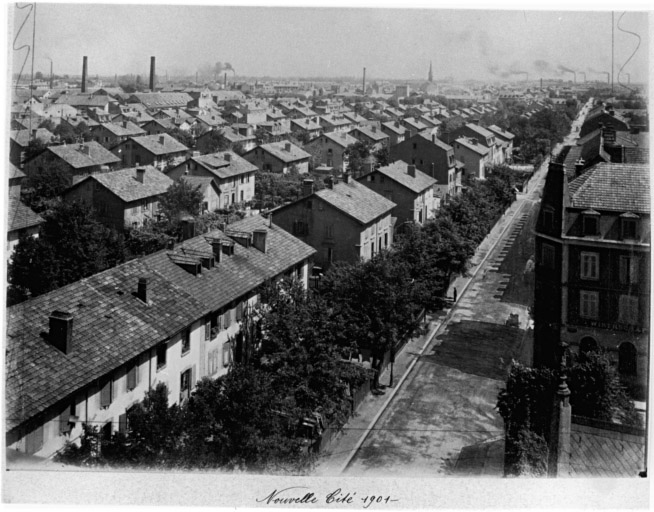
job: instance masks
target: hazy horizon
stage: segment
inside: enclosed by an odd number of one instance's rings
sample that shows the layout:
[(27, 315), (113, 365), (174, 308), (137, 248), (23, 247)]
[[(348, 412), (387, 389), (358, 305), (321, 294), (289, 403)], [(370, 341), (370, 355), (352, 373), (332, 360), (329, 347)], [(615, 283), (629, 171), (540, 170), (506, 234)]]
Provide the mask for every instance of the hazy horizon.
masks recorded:
[[(572, 70), (586, 73), (587, 80), (605, 80), (611, 69), (611, 12), (533, 11), (485, 11), (481, 10), (253, 7), (104, 4), (42, 4), (37, 5), (34, 70), (49, 75), (51, 59), (55, 74), (81, 75), (82, 56), (87, 55), (89, 77), (149, 73), (150, 56), (156, 56), (159, 81), (165, 74), (190, 76), (219, 62), (229, 62), (237, 75), (255, 77), (360, 77), (365, 66), (368, 79), (426, 80), (431, 60), (435, 81), (450, 76), (457, 80), (523, 80), (527, 71), (530, 80), (554, 78), (573, 80)], [(646, 82), (648, 77), (648, 25), (647, 12), (615, 12), (615, 81), (621, 68), (630, 75), (631, 82)], [(32, 27), (30, 20), (19, 35), (15, 47), (31, 43)], [(26, 55), (24, 50), (10, 52), (12, 71), (17, 73)], [(12, 9), (13, 29), (17, 31), (29, 9)]]

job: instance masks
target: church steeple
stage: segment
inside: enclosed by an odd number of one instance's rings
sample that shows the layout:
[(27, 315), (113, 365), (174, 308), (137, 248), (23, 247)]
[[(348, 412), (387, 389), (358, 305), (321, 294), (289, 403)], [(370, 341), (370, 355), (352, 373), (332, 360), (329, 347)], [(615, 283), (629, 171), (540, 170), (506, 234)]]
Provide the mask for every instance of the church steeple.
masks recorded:
[(430, 65), (428, 77), (428, 80), (430, 83), (433, 82), (433, 76), (432, 65), (432, 61), (430, 61)]

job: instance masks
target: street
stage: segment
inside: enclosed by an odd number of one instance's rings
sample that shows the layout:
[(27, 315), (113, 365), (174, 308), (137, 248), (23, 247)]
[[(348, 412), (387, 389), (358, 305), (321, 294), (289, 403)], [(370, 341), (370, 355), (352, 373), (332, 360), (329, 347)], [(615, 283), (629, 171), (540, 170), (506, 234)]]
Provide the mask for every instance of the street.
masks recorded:
[[(461, 476), (503, 476), (503, 422), (495, 408), (498, 392), (504, 385), (508, 367), (513, 359), (530, 365), (532, 356), (532, 332), (528, 309), (533, 301), (534, 240), (533, 231), (538, 214), (540, 197), (549, 162), (549, 158), (532, 177), (526, 193), (520, 195), (479, 248), (471, 263), (470, 277), (458, 277), (450, 286), (450, 296), (456, 287), (459, 299), (447, 315), (438, 319), (435, 333), (421, 353), (412, 355), (417, 358), (406, 379), (398, 387), (386, 407), (344, 465), (344, 474), (352, 476), (400, 477)], [(587, 110), (583, 108), (564, 144), (571, 144), (576, 140), (579, 126)], [(560, 143), (554, 150), (555, 155), (561, 149)]]

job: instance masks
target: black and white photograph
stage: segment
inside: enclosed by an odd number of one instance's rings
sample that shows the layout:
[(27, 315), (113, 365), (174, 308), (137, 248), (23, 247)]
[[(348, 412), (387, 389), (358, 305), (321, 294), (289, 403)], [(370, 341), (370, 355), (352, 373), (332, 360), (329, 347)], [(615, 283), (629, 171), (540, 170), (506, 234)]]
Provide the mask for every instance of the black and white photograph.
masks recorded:
[(651, 229), (649, 102), (652, 22), (647, 2), (522, 4), (278, 3), (20, 3), (3, 3), (6, 32), (5, 131), (5, 271), (2, 502), (13, 505), (156, 505), (288, 509), (625, 508), (650, 509), (649, 436)]

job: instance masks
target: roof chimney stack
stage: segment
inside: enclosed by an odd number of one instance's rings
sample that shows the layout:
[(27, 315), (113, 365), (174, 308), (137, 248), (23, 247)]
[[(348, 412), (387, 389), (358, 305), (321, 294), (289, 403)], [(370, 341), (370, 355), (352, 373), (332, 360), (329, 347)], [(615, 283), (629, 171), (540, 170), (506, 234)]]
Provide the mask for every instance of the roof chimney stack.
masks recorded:
[(137, 296), (140, 300), (146, 304), (148, 303), (148, 285), (149, 277), (140, 277), (138, 280), (137, 292)]
[(214, 260), (215, 265), (217, 265), (221, 262), (222, 256), (222, 241), (219, 239), (212, 239), (211, 243)]
[(306, 197), (314, 193), (314, 180), (310, 179), (304, 179), (303, 182), (302, 195)]
[(137, 168), (136, 171), (136, 180), (140, 182), (140, 183), (144, 183), (145, 169), (146, 168)]
[(347, 171), (345, 171), (342, 176), (343, 176), (343, 181), (345, 184), (349, 184), (350, 182), (350, 173)]
[(165, 145), (165, 139), (164, 135), (160, 135), (159, 138), (159, 144), (164, 145)]
[(185, 240), (195, 237), (195, 220), (192, 216), (188, 216), (183, 218), (181, 222), (182, 226), (182, 239)]
[(575, 166), (575, 177), (578, 177), (583, 173), (585, 162), (582, 158), (580, 158), (576, 161)]
[(328, 176), (326, 180), (326, 185), (328, 189), (333, 189), (334, 187), (334, 177), (332, 176)]
[(232, 161), (231, 160), (231, 154), (226, 152), (224, 155), (224, 160), (228, 162)]
[(48, 339), (51, 345), (65, 354), (69, 354), (73, 348), (72, 344), (73, 324), (73, 315), (68, 312), (54, 310), (49, 317), (49, 330)]
[(83, 56), (83, 66), (82, 75), (81, 92), (84, 93), (86, 92), (86, 88), (87, 70), (87, 63), (88, 59), (87, 56)]
[(285, 151), (290, 152), (291, 150), (291, 144), (290, 142), (286, 142), (285, 145)]
[(414, 165), (408, 165), (407, 167), (407, 171), (410, 177), (415, 178), (416, 174), (416, 166)]
[(155, 78), (155, 56), (151, 56), (150, 76), (149, 81), (149, 88), (151, 92), (154, 92)]

